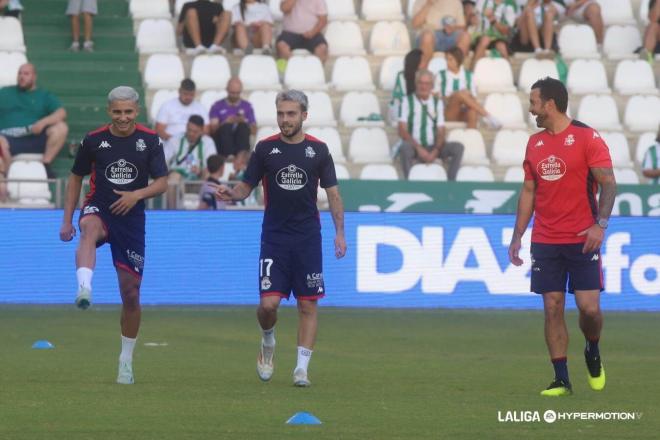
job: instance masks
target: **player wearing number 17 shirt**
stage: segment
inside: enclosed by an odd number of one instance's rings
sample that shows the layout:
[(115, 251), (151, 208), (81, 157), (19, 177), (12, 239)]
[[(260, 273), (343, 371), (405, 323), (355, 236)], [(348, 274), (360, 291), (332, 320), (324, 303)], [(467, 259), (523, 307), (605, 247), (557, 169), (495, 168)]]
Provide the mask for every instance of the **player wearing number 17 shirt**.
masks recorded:
[(338, 189), (333, 160), (326, 144), (302, 131), (302, 125), (307, 116), (308, 99), (305, 93), (295, 90), (278, 93), (276, 100), (277, 116), (280, 133), (260, 141), (250, 159), (243, 180), (232, 188), (223, 185), (217, 186), (216, 197), (224, 201), (245, 199), (261, 181), (263, 186), (265, 210), (262, 228), (259, 275), (260, 303), (256, 314), (262, 331), (262, 340), (257, 362), (257, 373), (261, 380), (269, 381), (273, 373), (273, 360), (275, 344), (274, 329), (277, 318), (277, 311), (282, 298), (289, 298), (292, 291), (297, 301), (299, 319), (297, 364), (293, 373), (294, 386), (305, 387), (310, 385), (307, 372), (315, 341), (317, 326), (317, 300), (326, 295), (322, 268), (321, 229), (316, 201), (318, 185), (326, 190), (335, 229), (335, 257), (342, 258), (346, 251), (343, 204)]
[[(599, 343), (603, 320), (600, 305), (600, 292), (604, 289), (602, 273), (600, 249), (616, 195), (616, 186), (609, 150), (599, 133), (590, 127), (567, 116), (568, 95), (565, 87), (558, 79), (544, 78), (532, 85), (529, 110), (536, 118), (537, 126), (545, 129), (531, 136), (527, 145), (523, 166), (525, 177), (518, 204), (516, 221), (509, 250), (509, 260), (519, 267), (523, 262), (519, 255), (522, 237), (533, 214), (534, 220), (531, 238), (531, 290), (542, 295), (545, 315), (545, 338), (555, 375), (554, 381), (540, 393), (545, 396), (564, 396), (572, 393), (567, 364), (568, 334), (564, 317), (565, 297), (566, 289), (574, 295), (579, 314), (579, 324), (586, 340), (585, 355), (588, 383), (593, 390), (602, 390), (605, 385), (605, 371), (600, 358)], [(601, 194), (596, 201), (598, 186)]]

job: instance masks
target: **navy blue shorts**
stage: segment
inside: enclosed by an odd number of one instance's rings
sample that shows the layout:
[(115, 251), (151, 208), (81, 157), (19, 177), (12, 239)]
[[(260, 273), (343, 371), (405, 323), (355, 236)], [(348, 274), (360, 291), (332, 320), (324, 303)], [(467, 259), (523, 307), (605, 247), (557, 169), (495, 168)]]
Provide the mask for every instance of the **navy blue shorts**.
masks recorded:
[(289, 244), (274, 244), (262, 240), (259, 263), (259, 289), (261, 296), (271, 296), (275, 295), (288, 299), (292, 291), (297, 300), (314, 300), (325, 296), (325, 289), (322, 268), (322, 249), (320, 235), (318, 239), (299, 241)]
[(97, 247), (102, 246), (106, 242), (110, 244), (113, 261), (115, 267), (122, 269), (132, 274), (141, 279), (144, 270), (145, 238), (145, 216), (120, 216), (114, 215), (93, 201), (85, 203), (81, 210), (78, 224), (84, 217), (92, 215), (98, 216), (101, 220), (106, 233), (106, 240), (97, 243)]
[(10, 146), (10, 152), (13, 157), (19, 154), (44, 154), (47, 140), (46, 130), (45, 129), (38, 135), (31, 135), (20, 137), (5, 136)]
[(313, 37), (308, 39), (301, 34), (285, 31), (283, 31), (277, 39), (276, 43), (282, 41), (288, 45), (291, 50), (300, 49), (306, 49), (313, 53), (317, 46), (327, 43), (322, 33), (318, 33)]
[(600, 251), (582, 254), (583, 243), (571, 244), (555, 244), (531, 243), (531, 260), (532, 264), (531, 275), (531, 291), (539, 294), (556, 291), (573, 293), (577, 290), (603, 290), (603, 278)]

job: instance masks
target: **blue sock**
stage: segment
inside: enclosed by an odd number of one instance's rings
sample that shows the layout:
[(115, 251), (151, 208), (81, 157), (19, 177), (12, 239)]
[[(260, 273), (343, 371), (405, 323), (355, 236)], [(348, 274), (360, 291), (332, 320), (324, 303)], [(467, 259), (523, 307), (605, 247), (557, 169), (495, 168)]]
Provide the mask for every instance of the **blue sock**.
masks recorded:
[(599, 339), (591, 340), (587, 339), (586, 342), (586, 350), (590, 357), (595, 357), (599, 356)]
[(559, 358), (551, 359), (554, 368), (555, 374), (555, 378), (558, 379), (563, 380), (566, 384), (570, 383), (568, 375), (567, 360), (566, 356)]

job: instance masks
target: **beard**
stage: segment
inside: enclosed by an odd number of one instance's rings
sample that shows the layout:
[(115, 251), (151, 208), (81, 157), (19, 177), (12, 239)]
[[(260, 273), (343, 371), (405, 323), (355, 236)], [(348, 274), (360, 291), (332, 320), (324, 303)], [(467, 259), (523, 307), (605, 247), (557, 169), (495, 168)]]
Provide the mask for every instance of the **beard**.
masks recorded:
[(284, 137), (291, 138), (295, 137), (301, 130), (302, 128), (302, 120), (301, 122), (296, 124), (292, 124), (280, 125), (279, 127), (281, 131), (281, 133)]
[(544, 115), (536, 115), (536, 123), (537, 127), (542, 128), (544, 128), (544, 125), (543, 125), (546, 119), (546, 116)]

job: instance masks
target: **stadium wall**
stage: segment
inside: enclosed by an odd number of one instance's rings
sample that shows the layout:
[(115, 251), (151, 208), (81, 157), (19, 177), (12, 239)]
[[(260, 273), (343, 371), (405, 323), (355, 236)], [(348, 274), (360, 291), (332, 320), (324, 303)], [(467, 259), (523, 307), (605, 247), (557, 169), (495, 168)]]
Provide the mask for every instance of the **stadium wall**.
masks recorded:
[[(346, 234), (349, 251), (345, 259), (335, 260), (333, 253), (334, 228), (328, 212), (321, 215), (324, 238), (324, 260), (327, 297), (323, 301), (324, 306), (422, 308), (427, 307), (541, 309), (540, 297), (529, 293), (529, 253), (523, 252), (524, 266), (517, 268), (508, 263), (507, 252), (514, 219), (512, 215), (377, 213), (351, 213), (346, 213)], [(257, 303), (259, 237), (262, 213), (245, 211), (205, 212), (183, 211), (149, 211), (147, 219), (147, 246), (142, 298), (143, 304), (233, 304), (251, 305)], [(74, 252), (78, 242), (62, 243), (58, 237), (62, 212), (57, 210), (0, 210), (0, 227), (3, 232), (0, 256), (0, 302), (28, 304), (71, 303), (75, 295)], [(602, 302), (606, 310), (660, 310), (660, 219), (656, 217), (617, 217), (612, 220), (603, 247), (602, 258), (606, 287)], [(94, 303), (119, 303), (115, 273), (111, 263), (109, 245), (99, 249), (97, 269), (94, 276)], [(522, 247), (528, 250), (530, 236), (528, 232)], [(566, 306), (575, 308), (570, 298)]]

